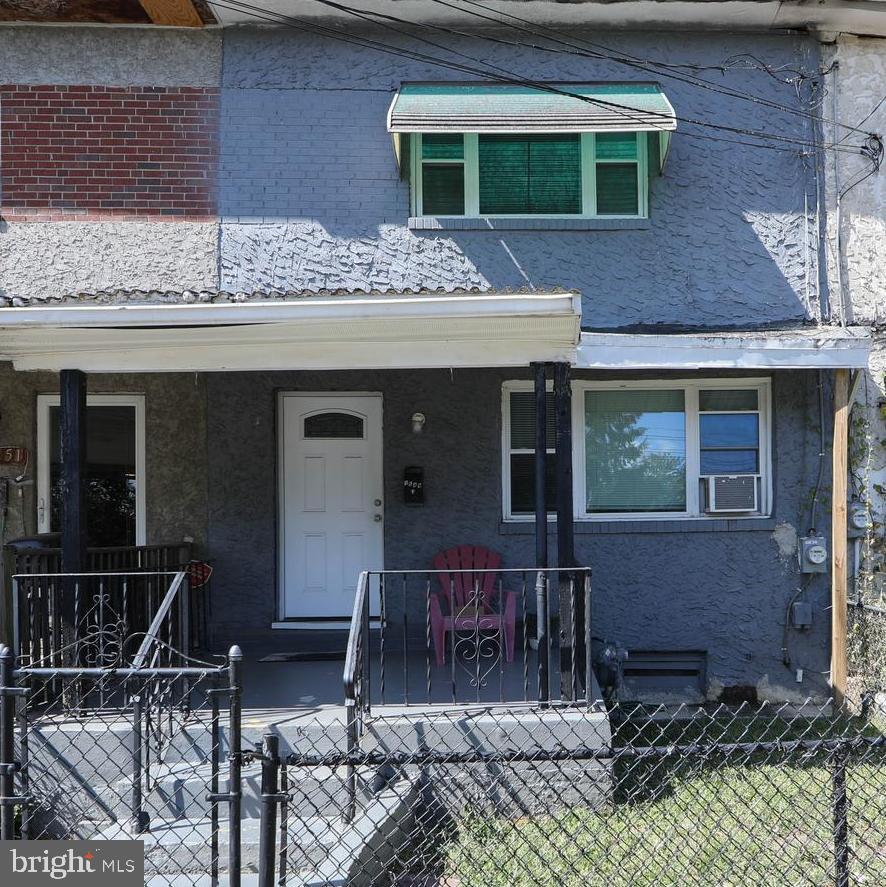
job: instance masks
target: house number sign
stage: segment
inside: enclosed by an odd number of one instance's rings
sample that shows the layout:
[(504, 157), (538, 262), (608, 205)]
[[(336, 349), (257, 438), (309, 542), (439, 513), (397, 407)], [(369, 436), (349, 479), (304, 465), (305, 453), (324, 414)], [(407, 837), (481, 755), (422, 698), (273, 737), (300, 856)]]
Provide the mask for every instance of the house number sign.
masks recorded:
[(26, 464), (28, 461), (28, 451), (25, 447), (4, 446), (0, 446), (0, 465), (9, 465)]

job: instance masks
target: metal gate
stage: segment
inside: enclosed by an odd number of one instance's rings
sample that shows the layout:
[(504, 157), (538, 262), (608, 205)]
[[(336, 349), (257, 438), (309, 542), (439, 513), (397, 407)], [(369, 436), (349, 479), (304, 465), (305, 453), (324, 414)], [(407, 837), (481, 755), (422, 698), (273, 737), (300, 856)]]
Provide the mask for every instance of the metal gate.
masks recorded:
[(204, 882), (239, 884), (241, 868), (241, 653), (235, 646), (219, 667), (206, 663), (175, 667), (17, 667), (10, 649), (3, 647), (0, 653), (0, 837), (7, 840), (24, 839), (96, 840), (135, 838), (145, 841), (145, 882), (160, 885)]

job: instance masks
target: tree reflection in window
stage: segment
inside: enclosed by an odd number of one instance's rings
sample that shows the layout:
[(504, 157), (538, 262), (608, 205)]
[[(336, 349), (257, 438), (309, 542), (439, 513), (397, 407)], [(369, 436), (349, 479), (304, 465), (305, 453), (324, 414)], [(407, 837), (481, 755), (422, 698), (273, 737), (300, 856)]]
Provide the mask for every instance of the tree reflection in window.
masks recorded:
[[(136, 424), (135, 406), (87, 405), (87, 432), (85, 489), (88, 545), (97, 547), (134, 545), (136, 541)], [(61, 524), (61, 466), (59, 408), (54, 406), (50, 408), (50, 526), (56, 530)]]
[(684, 392), (680, 390), (586, 391), (585, 405), (586, 496), (588, 512), (677, 512), (686, 510), (686, 437)]

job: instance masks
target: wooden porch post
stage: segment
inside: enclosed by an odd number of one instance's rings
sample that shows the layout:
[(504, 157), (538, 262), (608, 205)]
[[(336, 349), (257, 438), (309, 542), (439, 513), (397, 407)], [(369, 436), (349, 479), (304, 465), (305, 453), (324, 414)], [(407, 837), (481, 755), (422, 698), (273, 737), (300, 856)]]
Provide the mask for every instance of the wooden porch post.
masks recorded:
[(832, 455), (832, 596), (831, 677), (832, 694), (836, 706), (843, 707), (847, 686), (848, 667), (847, 660), (847, 501), (849, 403), (849, 369), (836, 369), (834, 383), (834, 425)]
[[(560, 569), (572, 567), (575, 563), (573, 527), (572, 414), (570, 368), (569, 363), (555, 363), (554, 368), (554, 389), (556, 421), (557, 539), (558, 565)], [(583, 659), (579, 654), (584, 633), (583, 609), (584, 605), (583, 595), (571, 586), (566, 575), (561, 573), (559, 583), (559, 620), (561, 699), (573, 700), (578, 684), (578, 677), (573, 671)]]
[(86, 436), (86, 376), (81, 370), (61, 370), (60, 375), (61, 506), (61, 549), (62, 573), (84, 572), (86, 566), (87, 526), (85, 484)]

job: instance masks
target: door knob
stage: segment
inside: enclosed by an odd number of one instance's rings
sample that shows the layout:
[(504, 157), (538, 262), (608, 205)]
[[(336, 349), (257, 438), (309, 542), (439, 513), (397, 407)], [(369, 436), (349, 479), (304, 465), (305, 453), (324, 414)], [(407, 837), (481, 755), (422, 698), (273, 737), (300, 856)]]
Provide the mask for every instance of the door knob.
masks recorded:
[(382, 514), (378, 513), (376, 513), (373, 518), (375, 522), (381, 522), (383, 518)]
[(379, 508), (382, 504), (382, 501), (379, 497), (374, 500), (374, 505)]

